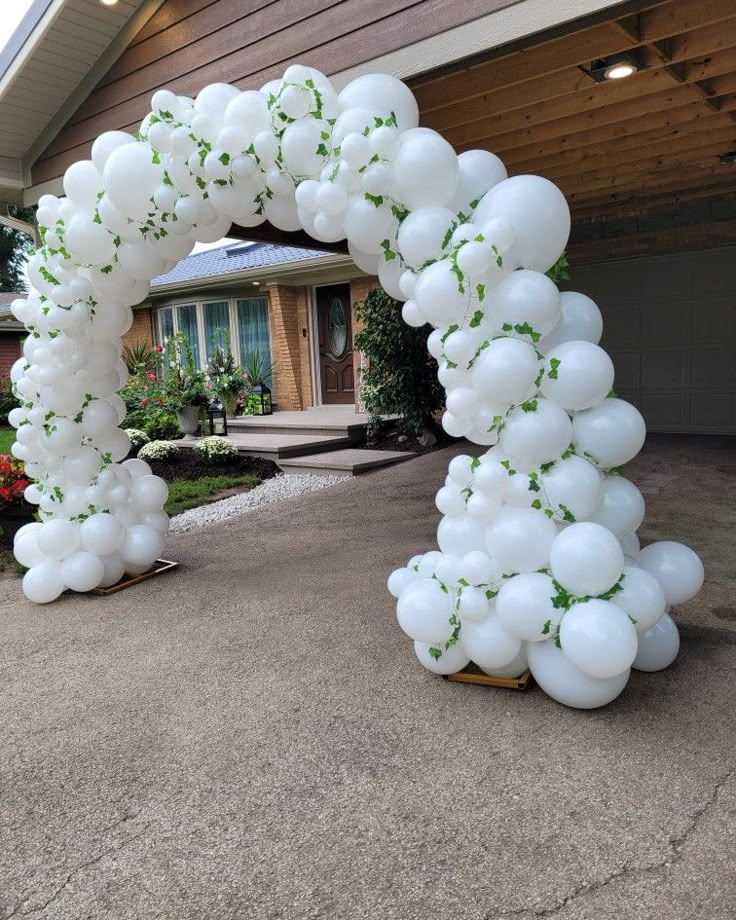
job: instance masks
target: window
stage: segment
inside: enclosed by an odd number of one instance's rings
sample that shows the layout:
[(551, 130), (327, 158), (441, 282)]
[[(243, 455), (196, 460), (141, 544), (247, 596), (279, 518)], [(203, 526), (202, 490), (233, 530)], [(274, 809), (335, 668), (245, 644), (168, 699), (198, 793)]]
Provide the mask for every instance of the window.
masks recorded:
[[(257, 351), (262, 362), (270, 364), (271, 360), (268, 302), (266, 298), (249, 298), (237, 300), (238, 342), (241, 362), (246, 363), (249, 355)], [(271, 385), (271, 379), (267, 382)]]
[(231, 341), (231, 348), (235, 344), (230, 326), (230, 313), (228, 301), (216, 301), (202, 304), (204, 327), (204, 348), (205, 358), (207, 362), (212, 358), (218, 347), (223, 348), (225, 344), (225, 337), (229, 333)]
[(199, 343), (199, 336), (197, 316), (197, 308), (196, 304), (189, 304), (176, 307), (176, 318), (179, 332), (183, 334), (188, 340), (191, 347), (195, 364), (197, 367), (201, 366), (201, 359)]
[(216, 348), (224, 345), (225, 337), (229, 333), (231, 348), (238, 362), (243, 364), (257, 348), (262, 362), (270, 364), (271, 358), (269, 323), (269, 302), (267, 297), (250, 297), (178, 304), (157, 309), (155, 315), (155, 329), (158, 343), (164, 345), (171, 334), (182, 333), (189, 340), (196, 365), (205, 369)]

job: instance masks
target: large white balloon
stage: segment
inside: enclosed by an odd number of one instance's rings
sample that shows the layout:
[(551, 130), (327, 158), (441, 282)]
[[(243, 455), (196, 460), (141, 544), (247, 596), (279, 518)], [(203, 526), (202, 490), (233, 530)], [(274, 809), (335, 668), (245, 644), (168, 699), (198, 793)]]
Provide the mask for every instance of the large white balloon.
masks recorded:
[(507, 179), (497, 184), (483, 197), (473, 217), (474, 223), (482, 226), (494, 219), (503, 219), (511, 226), (514, 236), (513, 246), (504, 258), (514, 268), (529, 268), (541, 272), (549, 270), (564, 252), (570, 229), (570, 212), (564, 197), (558, 188), (546, 179), (538, 176), (522, 175)]
[(458, 159), (451, 145), (436, 132), (426, 128), (414, 128), (402, 134), (391, 168), (395, 197), (411, 210), (427, 206), (445, 206), (450, 202), (457, 189), (459, 178)]
[(613, 363), (605, 351), (598, 346), (586, 341), (573, 341), (556, 346), (547, 353), (545, 366), (540, 389), (546, 397), (568, 410), (579, 410), (591, 408), (601, 402), (612, 389), (614, 377)]
[(517, 658), (521, 650), (521, 641), (507, 632), (496, 613), (492, 613), (480, 622), (464, 622), (460, 634), (460, 641), (467, 655), (480, 667), (485, 670), (494, 670), (506, 667)]
[(593, 522), (601, 524), (610, 530), (618, 537), (623, 538), (635, 532), (640, 526), (645, 516), (645, 504), (643, 496), (639, 490), (633, 483), (621, 476), (609, 476), (604, 479), (600, 504), (589, 518)]
[(653, 626), (639, 635), (638, 650), (632, 666), (637, 670), (651, 672), (662, 670), (670, 665), (675, 659), (679, 651), (680, 643), (679, 630), (671, 617), (665, 613)]
[(573, 439), (577, 452), (593, 459), (602, 468), (609, 469), (618, 467), (628, 462), (642, 449), (646, 435), (646, 427), (640, 412), (632, 405), (624, 400), (615, 398), (608, 398), (598, 405), (581, 412), (576, 412), (573, 418)]
[(557, 325), (560, 315), (560, 294), (555, 284), (542, 273), (529, 270), (519, 270), (512, 273), (498, 283), (492, 290), (490, 298), (490, 305), (494, 313), (494, 317), (502, 327), (530, 326), (532, 330), (542, 336), (550, 332)]
[(502, 508), (487, 530), (486, 535), (488, 550), (504, 573), (528, 573), (536, 571), (547, 566), (550, 560), (550, 551), (557, 536), (557, 528), (554, 522), (543, 513), (529, 508), (507, 507)]
[(635, 658), (638, 645), (637, 633), (628, 615), (614, 603), (604, 600), (592, 599), (574, 605), (563, 617), (560, 624), (559, 635), (562, 650), (578, 669), (589, 676), (599, 679), (611, 678), (629, 670)]
[(438, 581), (430, 578), (416, 580), (408, 585), (402, 592), (397, 605), (397, 618), (402, 629), (411, 639), (430, 644), (445, 643), (450, 637), (454, 627), (449, 621), (453, 611), (452, 599), (448, 591), (444, 591)]
[(695, 552), (684, 544), (670, 541), (663, 541), (651, 544), (640, 551), (636, 561), (638, 565), (656, 578), (663, 590), (667, 603), (671, 605), (681, 604), (693, 598), (701, 588), (704, 580), (704, 569), (702, 561)]
[(520, 639), (532, 642), (542, 641), (552, 633), (559, 622), (562, 611), (554, 606), (553, 599), (557, 593), (551, 577), (542, 573), (534, 572), (517, 575), (504, 582), (496, 600), (496, 609), (501, 623), (510, 634)]
[(610, 590), (618, 581), (624, 569), (624, 557), (620, 544), (614, 535), (604, 527), (598, 524), (584, 522), (571, 525), (559, 533), (551, 546), (549, 559), (552, 576), (572, 595), (580, 597), (600, 595)]
[(594, 678), (583, 672), (556, 646), (554, 639), (541, 643), (532, 643), (527, 646), (527, 651), (530, 669), (535, 680), (546, 694), (564, 705), (581, 709), (591, 709), (604, 706), (613, 701), (624, 689), (629, 679), (629, 671), (625, 671), (611, 678), (601, 679)]
[(441, 655), (437, 657), (437, 648), (428, 643), (414, 641), (414, 648), (417, 659), (426, 669), (434, 673), (444, 675), (455, 673), (462, 670), (468, 665), (470, 658), (461, 643), (456, 643), (448, 649), (441, 650)]
[(603, 321), (600, 309), (591, 298), (581, 293), (570, 291), (565, 291), (560, 293), (560, 303), (561, 311), (558, 321), (550, 333), (545, 335), (539, 344), (540, 351), (545, 354), (558, 345), (572, 341), (587, 341), (597, 345), (600, 340), (603, 329)]

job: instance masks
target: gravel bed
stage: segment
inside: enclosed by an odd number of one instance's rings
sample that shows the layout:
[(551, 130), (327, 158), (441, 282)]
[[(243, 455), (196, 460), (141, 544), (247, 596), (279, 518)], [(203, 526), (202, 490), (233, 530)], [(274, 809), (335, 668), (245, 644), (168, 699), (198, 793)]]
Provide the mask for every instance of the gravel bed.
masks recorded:
[(226, 520), (257, 508), (265, 504), (295, 497), (301, 494), (326, 488), (345, 481), (344, 477), (303, 474), (282, 475), (266, 480), (251, 490), (225, 499), (188, 510), (172, 518), (170, 532), (179, 533)]

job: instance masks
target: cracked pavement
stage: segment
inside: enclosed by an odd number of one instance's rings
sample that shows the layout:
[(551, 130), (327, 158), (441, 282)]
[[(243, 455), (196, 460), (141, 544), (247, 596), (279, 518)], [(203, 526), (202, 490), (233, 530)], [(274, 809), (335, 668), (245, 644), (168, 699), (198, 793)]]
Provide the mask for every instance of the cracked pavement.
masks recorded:
[(108, 598), (70, 597), (43, 609), (25, 603), (15, 580), (0, 581), (2, 660), (0, 758), (0, 920), (312, 920), (534, 920), (732, 920), (736, 915), (736, 781), (734, 681), (736, 630), (733, 517), (736, 459), (727, 441), (656, 438), (630, 468), (630, 478), (663, 483), (648, 499), (646, 538), (686, 539), (705, 557), (708, 582), (696, 601), (675, 611), (684, 639), (676, 665), (661, 674), (635, 674), (623, 695), (607, 709), (582, 713), (560, 707), (534, 688), (524, 694), (448, 683), (418, 667), (383, 586), (389, 570), (433, 544), (437, 518), (432, 501), (450, 456), (445, 451), (288, 503), (270, 505), (223, 526), (171, 538), (166, 553), (182, 563), (178, 571)]

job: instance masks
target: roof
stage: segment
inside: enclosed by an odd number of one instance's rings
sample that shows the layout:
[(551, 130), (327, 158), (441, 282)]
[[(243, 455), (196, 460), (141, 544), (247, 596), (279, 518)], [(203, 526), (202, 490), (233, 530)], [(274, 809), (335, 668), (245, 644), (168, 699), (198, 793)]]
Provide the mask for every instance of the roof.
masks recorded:
[(259, 271), (284, 265), (324, 259), (326, 263), (334, 262), (335, 254), (312, 249), (261, 242), (257, 243), (241, 243), (229, 244), (192, 255), (180, 261), (171, 271), (152, 280), (151, 287), (153, 292), (160, 288), (217, 276), (238, 275), (250, 273), (258, 275)]
[(24, 325), (14, 318), (10, 310), (11, 303), (16, 299), (23, 296), (23, 293), (13, 292), (0, 292), (0, 332), (6, 332), (11, 331), (26, 332)]
[(122, 52), (131, 38), (161, 4), (161, 0), (119, 0), (111, 7), (92, 0), (34, 0), (0, 54), (0, 125), (3, 129), (0, 139), (0, 197), (3, 201), (20, 202), (24, 185), (23, 169), (29, 166), (78, 107), (81, 100), (100, 79)]

